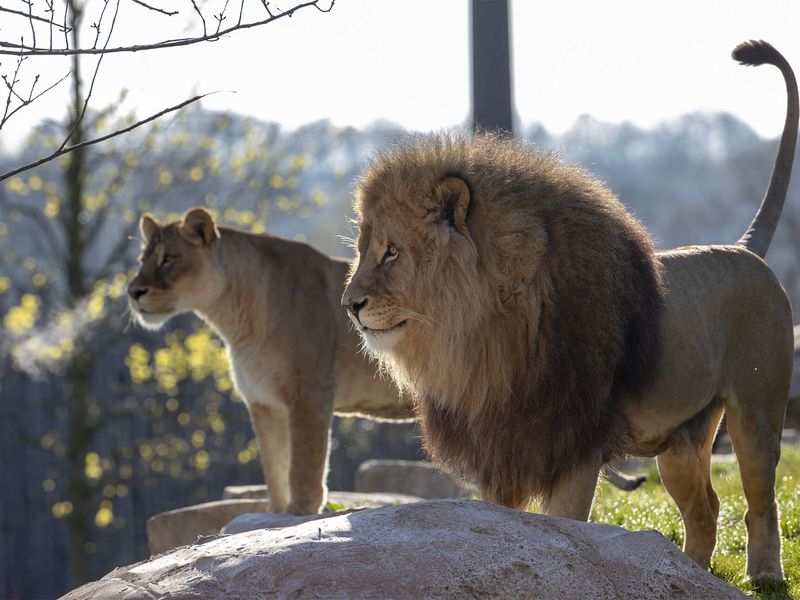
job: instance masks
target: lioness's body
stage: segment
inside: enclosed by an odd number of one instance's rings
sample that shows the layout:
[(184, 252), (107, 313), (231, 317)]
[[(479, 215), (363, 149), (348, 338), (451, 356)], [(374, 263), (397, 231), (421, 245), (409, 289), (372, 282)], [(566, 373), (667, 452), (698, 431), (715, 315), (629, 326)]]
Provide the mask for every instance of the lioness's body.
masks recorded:
[[(414, 416), (409, 402), (398, 401), (397, 391), (392, 385), (376, 376), (376, 365), (358, 351), (360, 340), (340, 305), (341, 294), (349, 266), (348, 261), (323, 254), (306, 244), (264, 234), (257, 235), (226, 227), (220, 227), (218, 268), (226, 273), (226, 289), (213, 306), (196, 312), (218, 331), (226, 342), (237, 389), (250, 404), (287, 404), (300, 401), (292, 398), (291, 390), (305, 385), (330, 386), (334, 413), (390, 419), (407, 419)], [(324, 403), (318, 408), (324, 412)]]
[(739, 463), (747, 506), (747, 575), (781, 578), (780, 545), (774, 483), (792, 367), (792, 314), (787, 295), (763, 259), (777, 225), (791, 175), (800, 109), (795, 78), (786, 60), (767, 43), (750, 41), (735, 48), (733, 57), (745, 64), (772, 64), (781, 70), (787, 87), (788, 109), (777, 159), (765, 197), (748, 231), (736, 244), (685, 248), (655, 253), (646, 234), (609, 191), (591, 177), (513, 141), (492, 136), (428, 136), (398, 146), (375, 161), (358, 182), (355, 205), (359, 220), (358, 254), (342, 301), (369, 347), (416, 397), (426, 446), (434, 458), (479, 486), (484, 499), (520, 509), (538, 495), (547, 514), (584, 520), (589, 516), (599, 468), (618, 452), (657, 457), (661, 479), (681, 511), (686, 530), (684, 551), (702, 565), (708, 565), (715, 545), (719, 503), (710, 481), (710, 450), (723, 412)]
[(161, 226), (150, 217), (143, 217), (142, 232), (145, 243), (142, 268), (129, 287), (132, 307), (143, 324), (158, 327), (172, 314), (192, 310), (212, 326), (225, 341), (236, 388), (246, 401), (260, 451), (272, 512), (317, 513), (325, 499), (329, 432), (333, 412), (389, 419), (413, 418), (411, 406), (390, 382), (376, 377), (376, 366), (358, 350), (359, 341), (339, 303), (348, 263), (322, 254), (306, 244), (214, 225), (210, 215), (202, 209), (193, 209), (182, 222)]

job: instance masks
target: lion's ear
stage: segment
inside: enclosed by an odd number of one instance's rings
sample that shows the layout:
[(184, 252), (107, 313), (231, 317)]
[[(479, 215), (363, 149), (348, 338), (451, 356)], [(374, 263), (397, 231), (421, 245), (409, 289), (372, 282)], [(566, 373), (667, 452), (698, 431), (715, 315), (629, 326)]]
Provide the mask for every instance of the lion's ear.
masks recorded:
[(146, 213), (141, 216), (139, 223), (139, 228), (143, 243), (145, 246), (152, 236), (161, 226), (157, 219), (149, 213)]
[(199, 207), (188, 210), (178, 228), (178, 231), (182, 237), (194, 245), (200, 246), (209, 244), (221, 236), (212, 216), (205, 208)]
[(438, 190), (443, 203), (442, 208), (442, 219), (447, 222), (458, 231), (462, 230), (465, 224), (469, 205), (471, 198), (470, 190), (466, 182), (460, 177), (451, 176), (444, 179), (438, 183)]

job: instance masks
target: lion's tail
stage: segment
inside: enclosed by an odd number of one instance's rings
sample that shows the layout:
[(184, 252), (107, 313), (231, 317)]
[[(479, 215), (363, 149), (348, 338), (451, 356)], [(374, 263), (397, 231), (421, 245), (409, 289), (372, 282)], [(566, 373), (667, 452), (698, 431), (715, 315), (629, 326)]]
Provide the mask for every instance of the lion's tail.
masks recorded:
[(771, 64), (779, 68), (784, 77), (788, 96), (786, 117), (778, 153), (767, 190), (756, 215), (747, 230), (738, 242), (762, 258), (766, 255), (779, 220), (789, 184), (798, 130), (798, 91), (795, 76), (788, 62), (773, 46), (764, 41), (751, 41), (739, 44), (732, 52), (732, 58), (744, 65), (758, 66), (764, 64)]

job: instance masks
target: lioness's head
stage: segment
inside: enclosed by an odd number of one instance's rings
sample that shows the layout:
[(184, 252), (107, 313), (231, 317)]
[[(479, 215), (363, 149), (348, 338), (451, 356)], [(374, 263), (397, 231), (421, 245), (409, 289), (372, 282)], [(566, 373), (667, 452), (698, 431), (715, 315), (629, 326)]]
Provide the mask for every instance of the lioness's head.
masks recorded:
[(141, 265), (139, 272), (128, 285), (128, 296), (130, 308), (143, 327), (157, 329), (170, 317), (179, 313), (194, 310), (203, 310), (212, 305), (220, 295), (224, 282), (214, 264), (214, 249), (220, 238), (220, 233), (210, 213), (202, 208), (194, 208), (189, 210), (181, 221), (161, 225), (151, 214), (143, 214), (139, 223), (142, 242), (142, 252), (139, 258)]

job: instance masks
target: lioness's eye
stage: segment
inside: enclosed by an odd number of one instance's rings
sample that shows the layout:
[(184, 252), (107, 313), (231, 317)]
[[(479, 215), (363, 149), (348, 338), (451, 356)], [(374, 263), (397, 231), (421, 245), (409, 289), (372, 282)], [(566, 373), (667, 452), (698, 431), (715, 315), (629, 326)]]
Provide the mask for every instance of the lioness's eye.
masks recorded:
[(165, 255), (163, 260), (162, 262), (162, 266), (167, 266), (171, 264), (175, 261), (176, 257), (173, 255)]
[(391, 245), (388, 245), (386, 250), (382, 258), (381, 263), (384, 264), (396, 258), (398, 254), (398, 249)]

